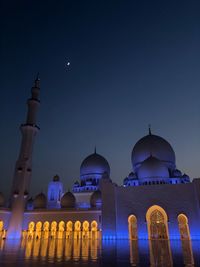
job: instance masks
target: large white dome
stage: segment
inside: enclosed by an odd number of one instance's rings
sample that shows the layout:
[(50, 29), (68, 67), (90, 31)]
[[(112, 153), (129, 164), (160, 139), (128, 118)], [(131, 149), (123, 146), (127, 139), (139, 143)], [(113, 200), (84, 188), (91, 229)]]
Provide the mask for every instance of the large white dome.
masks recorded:
[(145, 136), (138, 141), (135, 145), (132, 151), (132, 155), (131, 160), (132, 158), (133, 171), (137, 170), (140, 166), (142, 162), (151, 156), (155, 157), (165, 164), (169, 169), (175, 169), (176, 164), (175, 163), (175, 154), (173, 149), (169, 143), (166, 140), (159, 136), (151, 134), (150, 134), (146, 136)]

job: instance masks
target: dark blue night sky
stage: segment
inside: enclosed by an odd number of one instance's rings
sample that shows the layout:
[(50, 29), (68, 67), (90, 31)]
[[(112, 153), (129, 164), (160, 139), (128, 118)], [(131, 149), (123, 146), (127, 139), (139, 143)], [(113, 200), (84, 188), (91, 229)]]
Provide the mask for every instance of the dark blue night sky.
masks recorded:
[[(0, 167), (1, 173), (0, 190), (9, 193), (15, 164), (19, 150), (21, 138), (18, 126), (26, 120), (26, 101), (30, 94), (30, 90), (37, 72), (40, 71), (41, 85), (41, 104), (38, 121), (41, 130), (36, 139), (33, 158), (32, 194), (46, 190), (48, 183), (55, 174), (59, 174), (67, 190), (79, 176), (79, 168), (82, 160), (93, 151), (96, 144), (97, 151), (107, 159), (111, 167), (111, 178), (119, 184), (131, 170), (131, 151), (137, 140), (147, 134), (149, 122), (152, 126), (152, 132), (161, 136), (168, 140), (174, 148), (177, 159), (177, 167), (192, 177), (200, 177), (199, 159), (200, 155), (200, 1), (116, 1), (36, 1), (9, 1), (3, 0), (0, 7), (1, 35), (0, 63), (1, 83), (1, 106), (0, 113), (1, 127), (0, 136), (1, 158)], [(65, 66), (68, 61), (72, 62), (69, 68)]]

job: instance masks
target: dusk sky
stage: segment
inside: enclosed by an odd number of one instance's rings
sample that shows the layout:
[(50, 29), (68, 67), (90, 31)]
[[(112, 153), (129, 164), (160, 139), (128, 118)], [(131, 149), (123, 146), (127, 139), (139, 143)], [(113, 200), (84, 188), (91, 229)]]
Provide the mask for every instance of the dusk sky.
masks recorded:
[[(48, 183), (55, 174), (59, 175), (66, 189), (70, 188), (75, 181), (79, 179), (79, 170), (82, 160), (97, 148), (97, 152), (107, 159), (111, 168), (111, 179), (121, 185), (123, 180), (131, 172), (131, 152), (134, 145), (139, 139), (148, 133), (148, 124), (152, 125), (152, 133), (159, 135), (168, 140), (175, 150), (177, 168), (186, 173), (192, 178), (200, 176), (200, 1), (134, 1), (102, 1), (36, 1), (10, 1), (2, 0), (0, 6), (1, 14), (0, 19), (1, 23), (0, 48), (1, 98), (0, 117), (1, 123), (0, 140), (1, 156), (0, 167), (1, 173), (0, 190), (9, 195), (15, 164), (20, 148), (21, 136), (18, 125), (25, 122), (27, 109), (26, 102), (30, 95), (30, 91), (37, 73), (40, 72), (41, 86), (41, 104), (38, 116), (38, 124), (41, 129), (36, 138), (33, 157), (33, 172), (30, 192), (33, 196), (42, 190), (46, 192)], [(68, 62), (72, 64), (66, 68)]]

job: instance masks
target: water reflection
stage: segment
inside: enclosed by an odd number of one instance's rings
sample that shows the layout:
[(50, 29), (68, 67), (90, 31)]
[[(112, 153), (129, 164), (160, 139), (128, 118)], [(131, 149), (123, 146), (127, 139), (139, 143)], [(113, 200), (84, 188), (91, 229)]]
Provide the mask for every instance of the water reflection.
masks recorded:
[(200, 258), (200, 241), (195, 241), (195, 247), (196, 251), (193, 252), (192, 248), (192, 244), (190, 240), (179, 240), (175, 241), (159, 240), (153, 240), (149, 241), (145, 240), (121, 240), (113, 241), (109, 240), (105, 241), (94, 239), (32, 239), (28, 240), (23, 240), (17, 243), (9, 240), (0, 240), (0, 266), (13, 266), (17, 260), (22, 267), (29, 266), (38, 266), (53, 262), (55, 266), (65, 262), (65, 266), (82, 266), (84, 263), (86, 267), (93, 262), (93, 266), (140, 266), (162, 266), (166, 267), (177, 266), (194, 266), (194, 262), (196, 262), (195, 266), (199, 266)]
[(171, 252), (169, 240), (149, 240), (150, 259), (150, 265), (153, 266), (163, 266), (169, 267), (173, 266), (173, 264)]
[(130, 262), (131, 266), (137, 266), (139, 262), (139, 255), (138, 244), (138, 240), (131, 240), (129, 241), (130, 251)]
[(42, 239), (32, 239), (28, 240), (22, 240), (21, 245), (21, 249), (24, 249), (24, 253), (25, 259), (30, 259), (31, 257), (35, 259), (40, 258), (44, 259), (48, 258), (48, 262), (54, 262), (55, 260), (58, 262), (63, 260), (67, 261), (71, 260), (76, 261), (84, 260), (82, 261), (89, 261), (87, 260), (96, 261), (98, 258), (98, 252), (100, 249), (100, 240), (80, 239)]
[(182, 247), (183, 257), (183, 261), (185, 266), (190, 266), (194, 265), (194, 261), (192, 248), (191, 241), (189, 240), (183, 240), (181, 241)]

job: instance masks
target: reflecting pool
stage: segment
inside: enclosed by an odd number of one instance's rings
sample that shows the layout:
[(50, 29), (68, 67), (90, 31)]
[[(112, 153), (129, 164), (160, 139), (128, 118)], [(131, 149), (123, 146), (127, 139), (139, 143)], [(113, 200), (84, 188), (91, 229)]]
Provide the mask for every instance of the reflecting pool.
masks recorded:
[(200, 266), (200, 241), (176, 240), (166, 241), (168, 240), (154, 240), (150, 241), (144, 240), (133, 241), (127, 240), (106, 240), (76, 239), (72, 240), (68, 239), (35, 239), (31, 240), (0, 240), (0, 267), (9, 266), (63, 266), (71, 267), (86, 266), (110, 266), (161, 266), (165, 267), (170, 266)]

